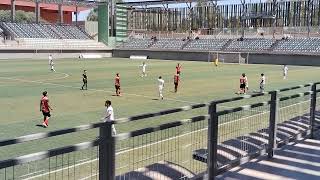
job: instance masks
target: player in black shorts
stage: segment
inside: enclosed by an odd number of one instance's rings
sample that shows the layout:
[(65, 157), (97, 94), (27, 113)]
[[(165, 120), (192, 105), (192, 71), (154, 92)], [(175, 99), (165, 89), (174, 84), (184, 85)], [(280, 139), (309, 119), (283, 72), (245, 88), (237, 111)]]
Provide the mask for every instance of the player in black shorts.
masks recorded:
[(81, 89), (82, 90), (84, 90), (84, 87), (86, 91), (87, 89), (87, 79), (86, 70), (84, 70), (84, 72), (82, 76), (83, 76), (83, 85)]
[(240, 78), (240, 92), (239, 90), (238, 94), (245, 94), (246, 92), (246, 85), (247, 81), (246, 83), (246, 77), (245, 73), (243, 73)]

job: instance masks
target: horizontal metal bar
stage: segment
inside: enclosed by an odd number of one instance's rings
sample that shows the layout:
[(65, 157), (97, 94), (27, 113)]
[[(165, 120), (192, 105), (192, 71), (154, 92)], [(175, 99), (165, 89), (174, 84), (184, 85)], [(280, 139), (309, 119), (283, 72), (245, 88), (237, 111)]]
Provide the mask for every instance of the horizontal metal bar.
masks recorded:
[(154, 117), (171, 114), (184, 111), (188, 111), (188, 110), (200, 108), (205, 107), (208, 105), (204, 103), (201, 104), (198, 104), (186, 106), (183, 107), (170, 109), (154, 113), (148, 113), (140, 115), (123, 118), (117, 119), (115, 122), (115, 124), (119, 124), (131, 121), (135, 121), (137, 120), (149, 118)]
[(44, 133), (39, 133), (22, 136), (13, 139), (1, 140), (0, 143), (0, 147), (10, 145), (27, 142), (35, 140), (43, 139), (45, 138), (57, 136), (72, 133), (87, 130), (97, 128), (103, 126), (104, 122), (100, 122), (98, 123), (90, 124), (86, 125), (82, 125), (72, 128), (63, 129), (55, 131)]
[(259, 93), (251, 95), (246, 95), (238, 97), (231, 98), (227, 99), (224, 99), (210, 102), (213, 103), (220, 104), (229, 102), (241, 100), (250, 98), (255, 97), (263, 96), (267, 94), (270, 94), (270, 92), (267, 92), (263, 93)]
[(187, 123), (192, 123), (202, 121), (207, 119), (208, 115), (203, 115), (201, 116), (197, 116), (187, 119), (176, 121), (159, 125), (159, 126), (145, 128), (134, 131), (128, 133), (124, 133), (116, 135), (115, 137), (116, 141), (118, 141), (130, 138), (130, 137), (134, 137), (150, 133), (154, 132), (171, 128), (176, 127), (183, 125)]
[[(252, 95), (246, 95), (239, 97), (235, 97), (227, 99), (217, 100), (218, 101), (213, 101), (210, 103), (214, 103), (218, 104), (230, 102), (235, 101), (251, 98), (256, 97), (262, 96), (268, 94), (272, 94), (270, 93), (274, 91), (269, 91), (267, 92), (254, 94)], [(315, 84), (320, 84), (320, 82), (316, 82), (314, 83), (310, 83), (296, 86), (287, 88), (283, 88), (278, 90), (274, 90), (277, 91), (282, 92), (298, 89), (300, 88), (312, 86), (310, 85)]]
[(291, 99), (294, 99), (299, 97), (303, 97), (304, 96), (313, 94), (313, 91), (307, 91), (305, 92), (299, 93), (289, 96), (279, 98), (279, 101), (283, 101)]
[(282, 92), (283, 92), (287, 91), (301, 88), (306, 87), (308, 87), (312, 85), (314, 83), (307, 83), (309, 84), (300, 85), (292, 87), (280, 89), (277, 91)]
[(21, 156), (16, 158), (9, 159), (0, 161), (0, 169), (1, 169), (14, 166), (23, 164), (34, 161), (41, 160), (51, 157), (63, 154), (86, 149), (97, 146), (98, 145), (100, 140), (98, 139), (90, 142), (85, 142), (69, 146), (62, 147), (45, 151), (39, 152)]
[(270, 101), (264, 101), (266, 102), (262, 102), (249, 105), (242, 106), (230, 109), (217, 112), (218, 117), (219, 116), (231, 113), (240, 111), (245, 110), (249, 110), (254, 108), (259, 107), (270, 104)]

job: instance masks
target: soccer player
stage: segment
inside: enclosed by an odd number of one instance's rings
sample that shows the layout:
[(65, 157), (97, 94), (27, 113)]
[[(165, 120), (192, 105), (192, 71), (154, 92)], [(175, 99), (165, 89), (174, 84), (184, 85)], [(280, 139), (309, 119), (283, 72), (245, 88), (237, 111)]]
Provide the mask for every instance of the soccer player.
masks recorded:
[(260, 92), (263, 93), (264, 93), (266, 80), (265, 76), (262, 72), (260, 80)]
[(174, 77), (174, 85), (175, 93), (177, 93), (178, 86), (179, 84), (180, 78), (179, 74), (175, 74)]
[(238, 94), (245, 94), (246, 92), (246, 78), (244, 77), (246, 77), (245, 73), (242, 73), (241, 77), (240, 78), (240, 92), (239, 90)]
[(245, 89), (247, 93), (249, 90), (248, 83), (248, 79), (246, 75), (245, 76), (246, 88)]
[[(106, 106), (105, 113), (103, 120), (105, 122), (111, 122), (115, 120), (114, 116), (114, 112), (112, 106), (111, 107), (111, 102), (110, 100), (106, 100), (105, 103), (105, 108)], [(114, 124), (112, 124), (112, 134), (115, 135), (116, 135), (116, 130), (114, 126)]]
[(117, 73), (115, 79), (115, 84), (116, 94), (117, 96), (121, 96), (120, 89), (120, 78), (119, 73)]
[(48, 127), (48, 122), (51, 116), (50, 111), (51, 109), (52, 111), (52, 109), (49, 104), (49, 100), (47, 96), (47, 91), (42, 92), (43, 96), (40, 101), (40, 110), (42, 113), (44, 117), (43, 122), (43, 127)]
[(284, 65), (283, 70), (283, 79), (286, 79), (287, 77), (288, 72), (288, 68), (287, 65)]
[(219, 63), (219, 59), (217, 57), (214, 61), (214, 65), (217, 67)]
[(179, 62), (176, 67), (176, 73), (180, 75), (182, 66), (181, 65)]
[(159, 76), (158, 81), (159, 95), (160, 98), (163, 99), (163, 95), (164, 81), (161, 76)]
[(146, 72), (146, 68), (147, 64), (146, 66), (145, 62), (143, 62), (142, 65), (139, 66), (142, 67), (142, 73), (141, 77), (143, 77), (147, 76)]
[(82, 75), (83, 77), (83, 85), (81, 89), (82, 90), (84, 90), (84, 87), (86, 91), (87, 89), (87, 76), (86, 72), (87, 72), (85, 69)]
[(49, 58), (48, 56), (50, 69), (52, 72), (55, 72), (54, 65), (53, 58), (51, 54), (49, 54)]

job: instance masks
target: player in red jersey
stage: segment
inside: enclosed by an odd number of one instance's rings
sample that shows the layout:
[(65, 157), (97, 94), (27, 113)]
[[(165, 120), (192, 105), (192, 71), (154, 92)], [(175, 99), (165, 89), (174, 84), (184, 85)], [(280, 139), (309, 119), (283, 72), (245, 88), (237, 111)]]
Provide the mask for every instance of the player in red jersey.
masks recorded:
[(51, 109), (52, 111), (52, 109), (49, 104), (49, 100), (47, 96), (47, 91), (42, 92), (43, 96), (40, 101), (40, 110), (42, 113), (44, 117), (43, 122), (43, 124), (41, 124), (45, 127), (48, 127), (48, 122), (51, 116), (50, 111)]
[(115, 79), (115, 84), (116, 94), (117, 96), (121, 96), (120, 91), (120, 78), (119, 73), (117, 73)]
[(182, 66), (181, 66), (179, 62), (176, 67), (176, 73), (180, 75)]
[(245, 94), (246, 92), (246, 85), (247, 81), (246, 83), (247, 79), (245, 74), (244, 72), (240, 78), (240, 92), (239, 90), (238, 94)]
[(177, 91), (180, 80), (180, 78), (179, 74), (175, 74), (174, 77), (174, 82), (175, 94)]

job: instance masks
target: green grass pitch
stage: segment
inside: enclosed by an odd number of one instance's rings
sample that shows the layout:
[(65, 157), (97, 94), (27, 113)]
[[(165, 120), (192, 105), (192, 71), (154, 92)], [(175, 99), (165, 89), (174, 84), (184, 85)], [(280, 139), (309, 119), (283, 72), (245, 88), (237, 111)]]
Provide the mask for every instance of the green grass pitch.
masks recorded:
[[(250, 90), (259, 90), (260, 73), (264, 73), (267, 79), (266, 90), (270, 90), (314, 82), (318, 80), (320, 68), (316, 67), (289, 66), (288, 80), (283, 80), (282, 73), (282, 66), (270, 65), (255, 65), (221, 64), (217, 67), (208, 62), (180, 61), (147, 60), (147, 77), (140, 77), (140, 65), (143, 60), (134, 60), (115, 58), (107, 58), (109, 59), (91, 60), (65, 59), (55, 60), (55, 68), (57, 72), (49, 72), (48, 60), (12, 60), (0, 61), (0, 139), (6, 139), (28, 134), (40, 132), (46, 132), (63, 128), (67, 128), (100, 121), (104, 110), (104, 100), (111, 99), (116, 118), (125, 117), (177, 107), (219, 99), (234, 97), (239, 88), (239, 78), (242, 72), (248, 75)], [(88, 131), (74, 135), (55, 137), (49, 141), (33, 142), (8, 147), (0, 148), (0, 159), (5, 159), (29, 153), (81, 142), (97, 137), (97, 131)], [(207, 109), (203, 108), (185, 113), (179, 113), (162, 117), (152, 118), (132, 123), (117, 125), (117, 129), (119, 133), (164, 123), (207, 113)], [(39, 104), (41, 92), (47, 90), (52, 108), (53, 106), (52, 117), (49, 123), (49, 128), (42, 128), (35, 125), (42, 123), (42, 115), (39, 111)], [(178, 62), (182, 64), (181, 82), (177, 93), (173, 93), (173, 76), (175, 72), (175, 67)], [(158, 76), (162, 76), (165, 81), (164, 100), (158, 100), (157, 83)], [(123, 96), (119, 97), (115, 96), (114, 79), (116, 73), (120, 73)], [(88, 80), (88, 91), (79, 90), (82, 84), (82, 73), (85, 68), (87, 70)], [(237, 104), (228, 104), (228, 106), (237, 106)]]

